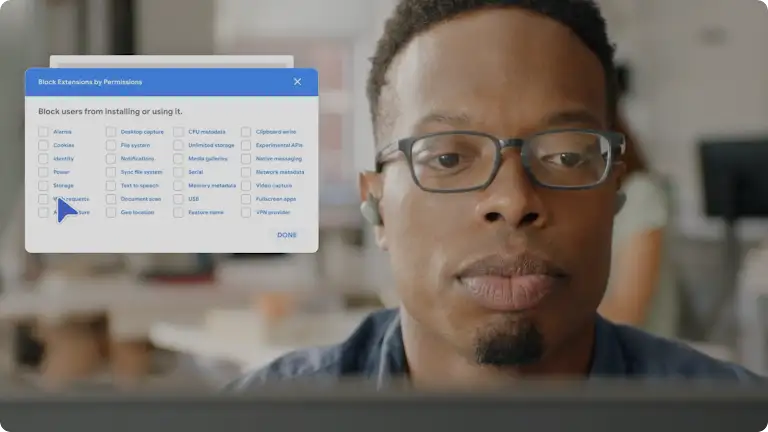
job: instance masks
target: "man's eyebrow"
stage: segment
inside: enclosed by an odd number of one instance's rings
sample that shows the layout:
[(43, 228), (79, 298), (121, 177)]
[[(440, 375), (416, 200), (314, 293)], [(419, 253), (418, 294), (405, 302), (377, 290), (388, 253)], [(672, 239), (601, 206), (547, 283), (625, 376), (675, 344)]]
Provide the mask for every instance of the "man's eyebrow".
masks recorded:
[(575, 124), (593, 127), (601, 127), (603, 123), (598, 117), (588, 110), (584, 109), (571, 109), (569, 110), (561, 111), (548, 116), (544, 120), (542, 124), (545, 128), (550, 128)]
[(436, 123), (439, 124), (445, 124), (453, 126), (465, 126), (471, 123), (470, 117), (466, 114), (458, 113), (432, 112), (422, 117), (417, 123), (417, 127), (423, 127), (424, 125)]

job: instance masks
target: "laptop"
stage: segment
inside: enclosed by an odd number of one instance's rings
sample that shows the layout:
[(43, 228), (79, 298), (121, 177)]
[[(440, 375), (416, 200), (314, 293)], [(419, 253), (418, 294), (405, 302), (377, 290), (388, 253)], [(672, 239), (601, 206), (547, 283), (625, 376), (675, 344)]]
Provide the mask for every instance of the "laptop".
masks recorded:
[(200, 431), (333, 431), (442, 432), (449, 431), (480, 432), (484, 430), (545, 432), (578, 431), (644, 432), (669, 431), (721, 432), (726, 431), (764, 432), (768, 423), (768, 387), (736, 387), (714, 382), (696, 384), (615, 382), (584, 385), (568, 383), (525, 383), (502, 392), (470, 393), (443, 392), (431, 394), (400, 388), (378, 391), (367, 384), (351, 383), (342, 386), (321, 384), (266, 387), (259, 394), (235, 395), (149, 395), (145, 396), (95, 395), (82, 396), (64, 395), (55, 398), (28, 395), (5, 398), (0, 403), (0, 422), (6, 431), (135, 431), (141, 429)]

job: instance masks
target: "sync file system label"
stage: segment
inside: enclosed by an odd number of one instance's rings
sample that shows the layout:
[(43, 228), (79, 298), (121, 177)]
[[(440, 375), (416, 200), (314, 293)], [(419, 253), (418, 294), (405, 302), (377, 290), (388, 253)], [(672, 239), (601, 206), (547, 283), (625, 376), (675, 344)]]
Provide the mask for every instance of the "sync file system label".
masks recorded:
[(29, 69), (26, 74), (25, 189), (25, 248), (32, 253), (312, 253), (318, 249), (319, 166), (318, 137), (319, 108), (317, 71), (310, 69)]

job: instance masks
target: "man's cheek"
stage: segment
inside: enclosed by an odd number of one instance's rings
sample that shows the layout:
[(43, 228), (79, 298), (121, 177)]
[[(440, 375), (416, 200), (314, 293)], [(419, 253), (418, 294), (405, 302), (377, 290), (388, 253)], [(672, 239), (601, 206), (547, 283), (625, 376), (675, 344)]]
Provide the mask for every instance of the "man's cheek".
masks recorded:
[(593, 251), (604, 247), (606, 237), (610, 245), (611, 235), (606, 231), (605, 227), (596, 226), (593, 224), (584, 223), (586, 224), (575, 225), (571, 226), (568, 233), (563, 235), (569, 239), (569, 243), (578, 250), (589, 250)]
[[(402, 213), (401, 219), (397, 221), (396, 234), (398, 243), (406, 249), (414, 248), (419, 249), (429, 246), (430, 239), (434, 237), (435, 233), (434, 221), (430, 215), (415, 209)], [(403, 250), (407, 254), (411, 253), (407, 250)]]
[(592, 215), (583, 215), (588, 217), (574, 217), (567, 219), (565, 223), (556, 224), (549, 229), (546, 236), (550, 245), (560, 253), (578, 261), (583, 260), (591, 260), (597, 257), (599, 252), (603, 249), (610, 246), (612, 234), (611, 226), (610, 222), (603, 224), (595, 223), (595, 219), (590, 218)]
[(568, 232), (568, 237), (577, 242), (588, 241), (594, 243), (597, 239), (610, 238), (612, 235), (613, 215), (607, 212), (603, 203), (593, 199), (587, 202), (583, 202), (580, 207), (572, 207), (567, 210), (561, 211), (556, 226), (561, 229)]

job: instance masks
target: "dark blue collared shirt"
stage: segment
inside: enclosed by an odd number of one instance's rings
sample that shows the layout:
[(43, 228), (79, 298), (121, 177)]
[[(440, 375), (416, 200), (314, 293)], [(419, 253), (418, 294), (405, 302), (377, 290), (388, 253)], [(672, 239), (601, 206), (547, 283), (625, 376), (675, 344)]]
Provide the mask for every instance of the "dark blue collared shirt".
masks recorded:
[[(242, 391), (257, 389), (263, 385), (279, 381), (313, 379), (336, 381), (348, 377), (361, 377), (372, 381), (380, 388), (384, 388), (391, 379), (407, 375), (408, 369), (402, 338), (399, 312), (395, 310), (383, 310), (369, 315), (352, 335), (339, 345), (295, 351), (276, 360), (264, 368), (247, 375), (228, 386), (227, 390)], [(614, 324), (598, 316), (595, 330), (596, 334), (590, 378), (620, 378), (658, 380), (674, 379), (693, 380), (721, 380), (760, 384), (766, 383), (763, 378), (737, 365), (716, 360), (683, 344), (657, 337), (631, 327)]]

